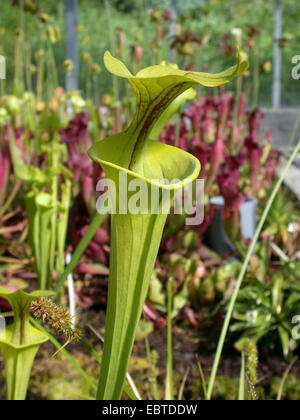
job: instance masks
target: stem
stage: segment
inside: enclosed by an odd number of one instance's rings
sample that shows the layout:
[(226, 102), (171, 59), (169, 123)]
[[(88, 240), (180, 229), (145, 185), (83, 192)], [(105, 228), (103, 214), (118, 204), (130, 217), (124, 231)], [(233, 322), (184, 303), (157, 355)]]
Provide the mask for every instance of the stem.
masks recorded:
[(259, 89), (259, 55), (258, 51), (255, 51), (254, 56), (254, 82), (253, 80), (254, 87), (252, 110), (256, 109), (257, 105), (258, 105)]
[(146, 336), (145, 340), (145, 344), (148, 361), (152, 374), (151, 378), (149, 378), (149, 382), (151, 383), (153, 391), (153, 394), (154, 400), (160, 400), (159, 395), (157, 382), (156, 373), (156, 367), (154, 363), (153, 362), (153, 358), (152, 358), (150, 346), (148, 336)]
[(172, 300), (173, 290), (172, 286), (173, 280), (171, 276), (168, 280), (168, 307), (167, 330), (167, 372), (166, 383), (165, 400), (174, 400), (173, 389), (173, 365), (172, 342)]
[(241, 97), (242, 87), (242, 78), (238, 77), (236, 81), (236, 95), (234, 107), (233, 122), (232, 127), (231, 146), (232, 152), (234, 152), (236, 147), (237, 147), (236, 140), (236, 130), (238, 122), (238, 115), (239, 105)]
[(41, 263), (40, 262), (41, 259), (40, 254), (40, 232), (39, 234), (40, 228), (40, 210), (35, 201), (36, 191), (31, 191), (26, 197), (25, 204), (26, 212), (28, 216), (30, 240), (35, 260), (34, 265), (35, 263), (35, 270), (38, 274), (39, 277)]
[(86, 67), (86, 97), (88, 101), (91, 99), (91, 69), (90, 64), (91, 63), (87, 62)]
[(240, 401), (244, 401), (245, 399), (245, 356), (244, 352), (242, 352), (241, 359), (241, 369), (240, 374), (239, 389), (239, 393), (238, 400)]
[[(112, 23), (112, 19), (109, 4), (109, 0), (104, 0), (107, 19), (109, 31), (109, 36), (110, 50), (113, 51), (115, 50), (114, 41), (114, 32)], [(119, 100), (119, 86), (117, 77), (114, 75), (112, 76), (113, 82), (114, 95), (115, 103), (118, 104)]]
[(40, 238), (40, 250), (38, 250), (40, 257), (40, 265), (39, 276), (40, 286), (39, 286), (41, 290), (47, 290), (49, 283), (49, 279), (51, 259), (51, 251), (52, 253), (51, 244), (51, 237), (50, 222), (53, 214), (53, 210), (48, 208), (44, 208), (40, 205), (40, 228), (39, 232)]
[(22, 34), (20, 30), (20, 34), (16, 36), (15, 49), (15, 65), (14, 86), (14, 95), (19, 96), (21, 93), (21, 87), (20, 89), (21, 82), (21, 78), (22, 60), (21, 56), (22, 57), (21, 53), (22, 49), (22, 39), (21, 41)]
[(297, 356), (296, 356), (289, 365), (285, 371), (282, 378), (278, 392), (277, 399), (277, 401), (280, 401), (282, 397), (284, 386), (290, 372), (294, 365), (298, 359)]
[(33, 90), (32, 85), (31, 68), (31, 53), (30, 46), (28, 43), (25, 48), (26, 60), (26, 76), (27, 88), (29, 92), (32, 92)]
[(21, 62), (21, 69), (20, 69), (22, 80), (22, 86), (24, 89), (24, 78), (23, 80), (24, 74), (23, 75), (24, 68), (24, 55), (23, 57), (25, 50), (25, 24), (24, 20), (25, 16), (24, 11), (24, 0), (20, 0), (20, 21), (21, 37), (22, 43)]
[(69, 212), (71, 196), (71, 180), (66, 180), (64, 185), (62, 185), (62, 200), (61, 204), (62, 208), (59, 213), (59, 218), (57, 222), (57, 248), (56, 271), (59, 276), (63, 274), (65, 262), (64, 257), (64, 253), (66, 241), (67, 231), (68, 226)]
[(93, 81), (94, 99), (94, 103), (97, 108), (100, 106), (100, 100), (99, 89), (98, 76), (99, 75), (95, 74), (93, 76)]
[(143, 60), (145, 65), (150, 65), (149, 61), (149, 52), (148, 54), (150, 44), (149, 27), (150, 26), (149, 21), (148, 8), (149, 10), (148, 0), (144, 0), (144, 15), (143, 19), (144, 25), (144, 32), (143, 30), (144, 36), (144, 49)]
[(300, 140), (282, 173), (275, 186), (268, 201), (265, 209), (263, 213), (255, 234), (248, 251), (245, 259), (232, 296), (229, 305), (223, 325), (217, 348), (208, 387), (208, 400), (210, 400), (212, 395), (214, 385), (217, 373), (224, 344), (229, 327), (230, 322), (236, 301), (251, 257), (253, 253), (269, 212), (286, 175), (293, 161), (297, 155), (300, 149)]
[[(51, 235), (50, 244), (49, 267), (49, 273), (47, 282), (47, 286), (50, 290), (52, 287), (52, 279), (55, 261), (56, 244), (57, 238), (56, 239), (57, 233), (57, 211), (58, 189), (58, 174), (52, 178), (50, 188), (50, 192), (52, 199), (52, 213), (50, 223), (50, 229)], [(56, 138), (53, 138), (51, 143), (52, 145), (50, 153), (50, 160), (51, 164), (50, 168), (54, 171), (57, 169), (59, 162), (59, 153), (56, 142)]]
[(53, 88), (53, 92), (54, 92), (56, 87), (59, 86), (58, 76), (56, 63), (55, 56), (52, 44), (50, 40), (48, 40), (48, 48), (49, 62), (48, 60), (49, 67), (52, 72), (52, 78)]
[(43, 97), (43, 84), (44, 70), (44, 66), (45, 62), (44, 61), (44, 57), (39, 57), (38, 64), (37, 83), (37, 99), (38, 101), (42, 101)]

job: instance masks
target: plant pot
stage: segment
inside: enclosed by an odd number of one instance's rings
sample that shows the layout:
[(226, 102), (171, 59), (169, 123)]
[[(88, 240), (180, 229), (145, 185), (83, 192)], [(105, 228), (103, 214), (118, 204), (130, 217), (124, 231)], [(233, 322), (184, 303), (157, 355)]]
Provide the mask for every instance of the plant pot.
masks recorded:
[[(221, 255), (228, 254), (236, 254), (237, 251), (226, 233), (224, 228), (222, 216), (224, 205), (224, 199), (221, 195), (210, 199), (211, 206), (218, 206), (219, 208), (216, 212), (206, 234), (206, 243), (212, 250)], [(245, 202), (240, 208), (240, 222), (242, 235), (246, 239), (253, 239), (256, 230), (257, 222), (257, 201), (254, 199), (246, 198)]]

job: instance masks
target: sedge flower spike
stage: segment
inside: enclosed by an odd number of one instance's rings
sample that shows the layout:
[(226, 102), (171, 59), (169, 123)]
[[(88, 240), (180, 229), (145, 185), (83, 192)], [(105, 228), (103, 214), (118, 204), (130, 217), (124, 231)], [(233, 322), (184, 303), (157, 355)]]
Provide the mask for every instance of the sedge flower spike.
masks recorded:
[[(175, 191), (192, 182), (199, 176), (200, 164), (198, 159), (182, 150), (153, 140), (156, 124), (161, 122), (160, 118), (177, 97), (197, 84), (209, 87), (215, 87), (229, 82), (248, 68), (248, 62), (242, 62), (238, 53), (236, 65), (223, 72), (216, 74), (189, 72), (180, 70), (171, 65), (158, 65), (146, 68), (138, 72), (136, 76), (132, 75), (123, 63), (106, 52), (104, 58), (106, 69), (116, 76), (128, 79), (133, 89), (137, 102), (136, 114), (127, 130), (95, 143), (89, 151), (90, 158), (101, 165), (106, 174), (106, 178), (114, 182), (116, 192), (108, 185), (113, 208), (117, 210), (111, 217), (111, 250), (109, 288), (105, 336), (97, 399), (106, 400), (120, 398), (137, 328), (157, 255), (166, 219), (166, 207), (171, 206)], [(152, 188), (156, 188), (159, 198), (156, 214), (149, 207), (137, 214), (131, 214), (119, 198), (132, 180), (143, 180), (151, 191), (148, 202), (151, 202)], [(120, 185), (120, 173), (126, 174), (127, 185)], [(136, 194), (127, 190), (127, 203)], [(170, 193), (168, 199), (164, 193), (167, 189)]]
[(56, 305), (51, 299), (42, 297), (32, 303), (31, 307), (31, 311), (34, 318), (39, 319), (45, 324), (54, 330), (56, 333), (65, 335), (69, 342), (74, 341), (79, 341), (81, 333), (79, 328), (74, 328), (73, 323), (73, 319), (71, 315), (68, 310), (61, 306)]

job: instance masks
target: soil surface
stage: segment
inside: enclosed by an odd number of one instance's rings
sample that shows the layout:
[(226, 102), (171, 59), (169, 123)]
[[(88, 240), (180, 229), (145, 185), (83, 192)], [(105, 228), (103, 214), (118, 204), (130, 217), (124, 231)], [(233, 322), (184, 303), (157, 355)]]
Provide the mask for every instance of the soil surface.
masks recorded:
[[(214, 354), (222, 322), (219, 316), (215, 318), (203, 320), (199, 328), (193, 328), (185, 324), (173, 326), (173, 357), (175, 393), (178, 393), (184, 376), (187, 376), (182, 397), (184, 399), (202, 399), (203, 395), (199, 371), (197, 364), (200, 360), (206, 378), (208, 378), (213, 361)], [(258, 371), (259, 387), (263, 389), (263, 395), (268, 395), (274, 378), (282, 378), (289, 364), (280, 353), (280, 347), (270, 351), (262, 350), (259, 355), (259, 367)], [(152, 374), (147, 359), (145, 340), (135, 341), (130, 371), (144, 398), (151, 398), (151, 387), (149, 379)], [(104, 330), (105, 314), (103, 310), (90, 310), (80, 313), (80, 323), (85, 326), (82, 337), (101, 353), (102, 344), (92, 329), (104, 336)], [(155, 350), (158, 355), (156, 368), (158, 372), (157, 379), (159, 389), (163, 398), (164, 384), (166, 375), (167, 345), (166, 326), (160, 330), (154, 330), (148, 337), (151, 350)], [(233, 378), (238, 378), (240, 374), (240, 354), (233, 348), (234, 338), (230, 334), (224, 349), (218, 376)], [(40, 378), (41, 371), (46, 375), (46, 370), (51, 368), (53, 361), (51, 357), (55, 351), (54, 345), (46, 343), (41, 348), (34, 365), (33, 372), (34, 378)], [(94, 361), (80, 343), (73, 343), (67, 347), (68, 351), (76, 357), (82, 355), (81, 365), (85, 365), (97, 375), (97, 364), (93, 367)], [(3, 360), (0, 355), (0, 398), (4, 400), (4, 373)], [(36, 383), (34, 389), (31, 382), (27, 398), (43, 399)], [(296, 361), (290, 373), (300, 380), (300, 362)], [(53, 371), (50, 377), (55, 374), (55, 365)], [(64, 343), (63, 339), (59, 338), (60, 342)], [(216, 399), (223, 399), (217, 395)]]

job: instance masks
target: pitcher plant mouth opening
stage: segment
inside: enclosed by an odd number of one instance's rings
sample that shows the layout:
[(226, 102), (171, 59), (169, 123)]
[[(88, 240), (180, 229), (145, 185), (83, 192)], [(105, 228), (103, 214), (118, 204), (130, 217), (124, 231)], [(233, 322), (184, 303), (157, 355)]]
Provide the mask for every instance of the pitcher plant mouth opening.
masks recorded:
[[(144, 169), (143, 165), (146, 154), (145, 153), (148, 145), (151, 140), (151, 135), (155, 130), (155, 125), (158, 123), (161, 116), (168, 108), (176, 98), (196, 84), (200, 84), (207, 87), (215, 87), (230, 82), (234, 77), (243, 73), (248, 67), (248, 63), (241, 61), (239, 51), (237, 54), (237, 64), (223, 72), (215, 74), (190, 72), (183, 71), (166, 64), (153, 66), (140, 71), (134, 77), (129, 71), (123, 63), (106, 52), (104, 56), (104, 63), (109, 72), (115, 75), (123, 78), (127, 78), (133, 89), (136, 99), (136, 114), (126, 131), (100, 141), (105, 142), (100, 146), (96, 145), (91, 148), (89, 154), (93, 160), (95, 156), (99, 159), (132, 171), (142, 176), (144, 175)], [(158, 149), (158, 165), (164, 160), (164, 155), (166, 152)], [(151, 170), (146, 177), (153, 178)], [(101, 150), (96, 150), (97, 147), (101, 147)]]
[[(123, 132), (96, 142), (88, 152), (90, 158), (101, 165), (107, 178), (112, 180), (117, 190), (113, 204), (119, 209), (119, 190), (124, 188), (119, 182), (120, 171), (127, 174), (127, 182), (134, 180), (145, 181), (147, 185), (156, 187), (160, 191), (171, 190), (167, 204), (161, 193), (156, 214), (151, 214), (150, 207), (140, 214), (123, 214), (117, 212), (111, 216), (111, 252), (109, 286), (104, 347), (97, 397), (99, 399), (119, 399), (121, 394), (136, 332), (158, 251), (167, 215), (161, 209), (166, 205), (170, 207), (173, 203), (175, 191), (191, 183), (198, 177), (201, 168), (199, 160), (183, 150), (154, 141), (153, 134), (159, 132), (162, 121), (161, 117), (178, 97), (197, 84), (209, 87), (215, 87), (229, 82), (248, 68), (248, 62), (242, 62), (238, 51), (237, 56), (237, 64), (223, 72), (215, 74), (187, 72), (165, 63), (143, 69), (134, 76), (121, 61), (106, 52), (104, 56), (106, 69), (116, 76), (126, 78), (131, 85), (136, 98), (136, 113), (129, 127)], [(114, 196), (112, 188), (108, 185), (108, 193)], [(124, 187), (128, 190), (128, 184)]]

